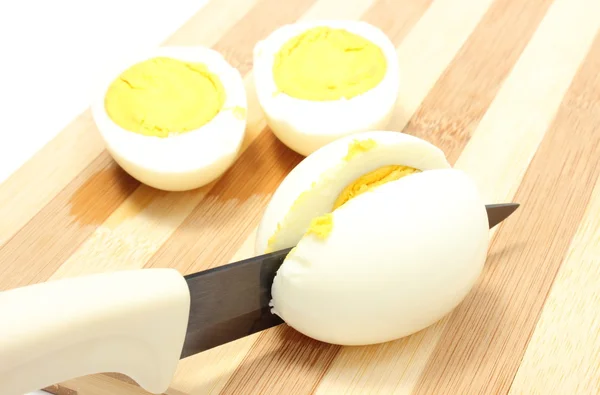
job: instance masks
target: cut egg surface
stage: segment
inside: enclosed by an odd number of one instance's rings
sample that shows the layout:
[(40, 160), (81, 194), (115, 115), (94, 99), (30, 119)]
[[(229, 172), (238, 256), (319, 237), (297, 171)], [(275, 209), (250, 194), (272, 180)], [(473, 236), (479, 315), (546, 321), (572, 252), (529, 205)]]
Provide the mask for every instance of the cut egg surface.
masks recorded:
[(247, 99), (242, 77), (217, 51), (203, 47), (163, 47), (123, 64), (110, 68), (100, 83), (99, 91), (92, 105), (92, 114), (109, 152), (118, 164), (132, 176), (141, 182), (159, 189), (177, 191), (193, 189), (212, 182), (220, 176), (231, 166), (238, 156), (245, 133), (247, 114)]
[(255, 87), (258, 100), (270, 128), (280, 141), (291, 149), (304, 156), (341, 137), (354, 133), (371, 130), (382, 130), (389, 124), (399, 91), (399, 69), (397, 55), (392, 42), (380, 29), (363, 21), (333, 20), (299, 22), (282, 26), (255, 45), (253, 54)]
[(399, 132), (364, 132), (332, 142), (305, 158), (282, 182), (269, 203), (259, 226), (256, 242), (256, 254), (294, 246), (276, 274), (272, 288), (272, 308), (286, 323), (305, 335), (324, 342), (343, 345), (368, 345), (394, 340), (411, 334), (433, 324), (457, 306), (470, 291), (481, 273), (487, 254), (489, 229), (485, 205), (475, 184), (464, 172), (451, 168), (441, 150), (425, 141)]
[(320, 216), (330, 213), (351, 195), (360, 195), (360, 186), (366, 184), (377, 184), (377, 176), (383, 179), (396, 176), (401, 177), (420, 171), (450, 167), (444, 153), (437, 147), (426, 141), (404, 133), (389, 131), (371, 131), (343, 137), (321, 148), (305, 158), (286, 176), (273, 194), (264, 212), (258, 228), (255, 247), (257, 255), (294, 246), (309, 228), (311, 221)]

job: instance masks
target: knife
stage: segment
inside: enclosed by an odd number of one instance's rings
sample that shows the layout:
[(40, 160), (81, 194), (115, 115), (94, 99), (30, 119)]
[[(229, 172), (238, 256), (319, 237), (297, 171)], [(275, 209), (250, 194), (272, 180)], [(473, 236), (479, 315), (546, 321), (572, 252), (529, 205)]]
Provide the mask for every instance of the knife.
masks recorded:
[[(127, 375), (150, 393), (162, 393), (168, 389), (179, 360), (201, 352), (283, 323), (281, 319), (270, 312), (271, 286), (276, 273), (291, 248), (289, 248), (185, 276), (173, 269), (146, 269), (119, 271), (51, 281), (0, 292), (0, 395), (19, 395), (77, 377), (101, 372), (117, 372)], [(490, 230), (510, 215), (520, 206), (515, 203), (486, 205)]]

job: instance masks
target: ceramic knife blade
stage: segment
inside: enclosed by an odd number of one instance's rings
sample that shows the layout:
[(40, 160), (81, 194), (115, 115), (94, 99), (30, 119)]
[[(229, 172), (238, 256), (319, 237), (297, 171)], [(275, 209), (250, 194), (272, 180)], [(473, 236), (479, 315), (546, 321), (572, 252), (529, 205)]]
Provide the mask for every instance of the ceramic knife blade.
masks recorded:
[[(238, 339), (283, 323), (281, 319), (270, 312), (271, 286), (276, 273), (291, 248), (286, 249), (250, 258), (215, 268), (185, 276), (190, 292), (191, 305), (186, 337), (181, 356), (183, 358)], [(520, 206), (515, 203), (486, 205), (490, 230), (509, 216)]]

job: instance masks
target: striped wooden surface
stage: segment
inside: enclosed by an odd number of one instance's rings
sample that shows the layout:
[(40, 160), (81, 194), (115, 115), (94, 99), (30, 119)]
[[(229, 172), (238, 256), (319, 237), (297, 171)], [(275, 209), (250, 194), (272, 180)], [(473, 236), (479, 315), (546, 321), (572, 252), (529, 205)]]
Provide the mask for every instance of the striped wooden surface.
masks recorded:
[[(600, 0), (324, 0), (212, 0), (164, 44), (208, 45), (222, 52), (245, 77), (250, 108), (247, 135), (240, 158), (222, 178), (199, 190), (182, 193), (161, 192), (140, 184), (117, 167), (106, 151), (88, 111), (81, 115), (0, 187), (0, 290), (58, 278), (127, 268), (174, 267), (187, 274), (252, 255), (251, 240), (265, 205), (280, 181), (302, 159), (275, 140), (260, 112), (253, 89), (251, 51), (255, 43), (281, 24), (307, 19), (327, 18), (362, 19), (382, 28), (395, 43), (403, 74), (400, 98), (390, 129), (403, 131), (431, 141), (445, 151), (451, 163), (473, 176), (488, 202), (518, 201), (523, 206), (492, 233), (488, 262), (476, 288), (455, 311), (437, 324), (412, 336), (378, 346), (346, 348), (315, 342), (282, 325), (181, 361), (168, 394), (492, 394), (600, 394)], [(145, 394), (124, 375), (102, 374), (72, 380), (49, 389), (59, 394)]]

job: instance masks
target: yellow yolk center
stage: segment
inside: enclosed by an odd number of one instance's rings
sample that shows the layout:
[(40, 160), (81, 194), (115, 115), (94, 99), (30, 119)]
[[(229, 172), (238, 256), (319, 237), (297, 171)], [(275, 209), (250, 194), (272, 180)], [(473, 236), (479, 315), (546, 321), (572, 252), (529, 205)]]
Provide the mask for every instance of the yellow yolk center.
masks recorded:
[(344, 98), (348, 99), (366, 92), (378, 85), (385, 76), (387, 64), (385, 57), (381, 49), (370, 41), (358, 35), (345, 30), (326, 27), (315, 27), (288, 41), (276, 55), (273, 70), (274, 78), (278, 91), (295, 98), (316, 101), (324, 101), (337, 100)]
[(391, 181), (397, 180), (407, 175), (419, 172), (419, 170), (407, 166), (395, 165), (388, 165), (390, 166), (385, 166), (363, 175), (351, 183), (341, 192), (333, 206), (334, 210), (353, 198), (376, 187)]
[(183, 133), (200, 128), (214, 118), (223, 107), (226, 95), (224, 87), (216, 74), (210, 72), (204, 64), (186, 62), (166, 57), (157, 57), (139, 63), (128, 69), (112, 82), (105, 96), (105, 108), (109, 117), (118, 125), (126, 130), (148, 136), (166, 137), (172, 133)]

